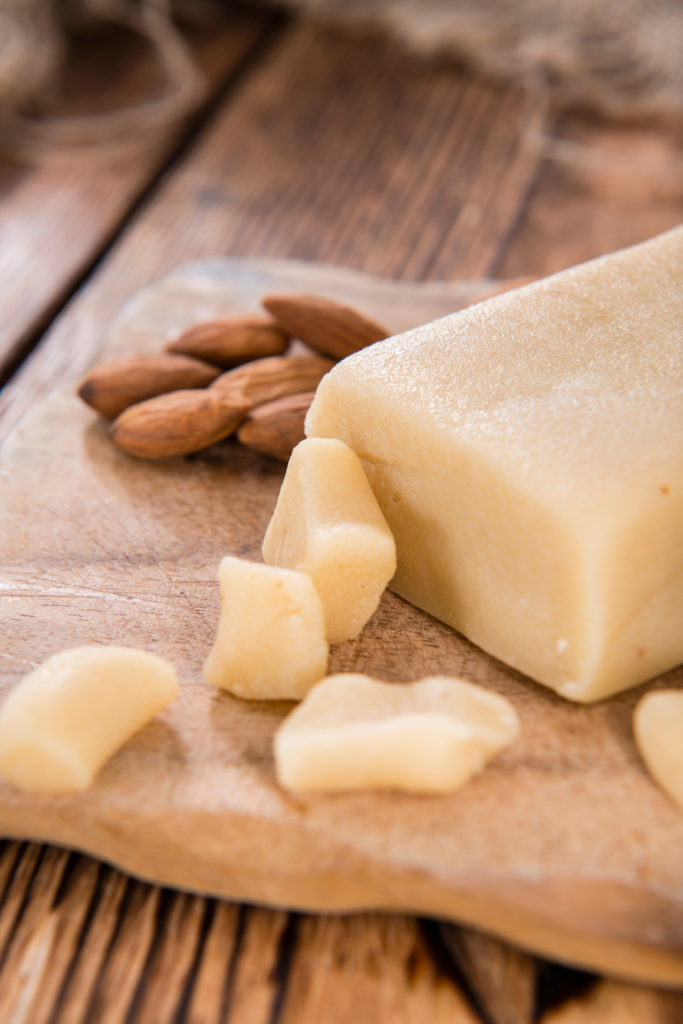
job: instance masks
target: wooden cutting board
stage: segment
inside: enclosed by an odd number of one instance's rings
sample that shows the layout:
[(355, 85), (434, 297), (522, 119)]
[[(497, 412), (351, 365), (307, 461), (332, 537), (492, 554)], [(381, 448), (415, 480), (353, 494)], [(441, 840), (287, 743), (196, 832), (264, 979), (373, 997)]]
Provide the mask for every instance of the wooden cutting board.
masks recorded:
[[(460, 792), (444, 798), (378, 793), (301, 797), (282, 792), (274, 782), (272, 735), (291, 704), (241, 702), (204, 684), (200, 668), (213, 640), (218, 617), (217, 563), (227, 553), (257, 560), (285, 468), (227, 441), (195, 457), (156, 464), (129, 459), (110, 446), (103, 423), (68, 391), (58, 391), (26, 417), (0, 449), (0, 684), (5, 694), (27, 670), (61, 648), (95, 642), (140, 646), (172, 660), (183, 683), (180, 698), (111, 760), (89, 792), (74, 797), (28, 797), (0, 784), (0, 829), (5, 836), (39, 839), (81, 849), (148, 880), (189, 890), (260, 903), (316, 910), (398, 909), (471, 923), (540, 954), (609, 973), (670, 985), (683, 985), (683, 816), (649, 780), (630, 732), (632, 708), (647, 686), (591, 707), (573, 705), (486, 655), (449, 628), (389, 593), (359, 638), (333, 649), (332, 671), (363, 671), (398, 682), (433, 673), (458, 674), (508, 696), (522, 719), (522, 738)], [(260, 295), (268, 291), (313, 290), (351, 302), (397, 331), (458, 309), (486, 289), (486, 282), (418, 285), (386, 282), (341, 269), (270, 260), (220, 260), (187, 266), (131, 300), (103, 341), (101, 360), (128, 351), (157, 351), (165, 337), (191, 322), (225, 312), (257, 309)], [(657, 681), (656, 686), (681, 686), (680, 668)]]

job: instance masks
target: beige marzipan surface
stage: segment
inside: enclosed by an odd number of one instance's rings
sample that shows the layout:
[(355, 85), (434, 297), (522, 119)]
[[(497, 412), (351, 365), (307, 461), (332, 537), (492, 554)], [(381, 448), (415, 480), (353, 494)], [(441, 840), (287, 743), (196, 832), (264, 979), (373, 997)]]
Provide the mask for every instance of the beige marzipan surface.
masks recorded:
[(517, 738), (520, 724), (509, 700), (463, 680), (443, 676), (424, 679), (399, 686), (356, 673), (339, 673), (320, 681), (278, 729), (274, 743), (277, 780), (288, 789), (300, 792), (341, 792), (355, 790), (391, 789), (417, 793), (448, 793), (461, 787), (494, 756)]
[(683, 810), (683, 692), (655, 691), (647, 694), (638, 705), (634, 713), (634, 734), (638, 748), (652, 776), (677, 805)]
[(310, 577), (300, 572), (255, 563), (227, 555), (221, 560), (218, 571), (221, 596), (221, 614), (214, 645), (204, 664), (203, 675), (208, 682), (246, 700), (300, 700), (326, 673), (329, 649), (325, 637), (325, 623), (322, 603)]
[(43, 793), (61, 793), (87, 789), (107, 759), (177, 696), (178, 683), (175, 671), (168, 662), (147, 652), (119, 646), (93, 646), (65, 650), (53, 655), (22, 679), (0, 710), (0, 776), (20, 790)]
[(323, 380), (307, 418), (307, 435), (343, 439), (363, 460), (374, 491), (396, 540), (399, 567), (391, 586), (399, 594), (459, 630), (488, 652), (574, 701), (594, 701), (644, 681), (681, 663), (683, 654), (683, 227), (642, 244), (576, 267), (366, 349), (342, 362)]

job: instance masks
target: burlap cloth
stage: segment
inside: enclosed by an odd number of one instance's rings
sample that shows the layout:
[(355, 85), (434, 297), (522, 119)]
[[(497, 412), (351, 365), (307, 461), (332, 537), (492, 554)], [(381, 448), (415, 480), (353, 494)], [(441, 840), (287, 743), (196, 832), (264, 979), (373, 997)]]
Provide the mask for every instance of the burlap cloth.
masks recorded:
[(427, 55), (445, 55), (457, 58), (497, 78), (549, 89), (557, 103), (585, 105), (613, 117), (678, 116), (683, 112), (683, 2), (679, 0), (288, 0), (289, 5), (319, 16), (383, 27), (400, 37), (411, 48)]
[[(503, 80), (546, 90), (557, 105), (585, 105), (613, 117), (680, 117), (683, 112), (683, 0), (282, 0), (281, 4), (310, 17), (393, 34), (407, 46), (428, 57), (455, 58)], [(185, 117), (202, 99), (204, 82), (173, 20), (172, 0), (0, 0), (0, 141), (29, 157), (66, 145), (102, 149), (108, 142), (135, 141), (149, 136), (149, 131)], [(105, 115), (65, 119), (36, 116), (42, 102), (54, 88), (64, 61), (68, 58), (68, 30), (73, 23), (86, 18), (123, 23), (150, 39), (165, 73), (168, 88), (162, 97)], [(185, 14), (206, 5), (208, 0), (184, 0)]]
[[(107, 159), (113, 154), (120, 158), (131, 150), (152, 144), (156, 134), (186, 116), (201, 103), (207, 85), (173, 19), (169, 0), (0, 0), (0, 147), (27, 159), (51, 160), (72, 157), (75, 149), (96, 159)], [(165, 78), (165, 92), (132, 106), (98, 115), (61, 117), (48, 114), (59, 85), (60, 73), (69, 56), (69, 33), (89, 22), (114, 23), (125, 27), (149, 40)], [(207, 0), (184, 0), (182, 5), (185, 15), (204, 11)]]

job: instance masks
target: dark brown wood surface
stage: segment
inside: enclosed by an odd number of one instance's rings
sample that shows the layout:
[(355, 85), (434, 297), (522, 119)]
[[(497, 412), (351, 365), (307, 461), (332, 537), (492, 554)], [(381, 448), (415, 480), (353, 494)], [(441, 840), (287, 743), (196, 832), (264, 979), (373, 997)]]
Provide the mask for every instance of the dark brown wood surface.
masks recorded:
[(679, 125), (623, 125), (600, 122), (585, 115), (571, 114), (548, 121), (540, 145), (537, 173), (514, 232), (502, 250), (499, 260), (489, 269), (496, 276), (504, 277), (528, 274), (544, 276), (602, 254), (624, 248), (678, 225), (683, 219), (683, 128)]
[[(0, 327), (0, 385), (5, 381), (36, 337), (107, 246), (138, 201), (184, 139), (191, 125), (173, 125), (157, 134), (153, 146), (136, 146), (130, 153), (84, 152), (70, 158), (68, 153), (48, 154), (37, 164), (20, 163), (7, 158), (0, 161)], [(156, 96), (163, 85), (148, 50), (130, 34), (100, 31), (81, 38), (71, 59), (61, 105), (51, 112), (55, 115), (84, 114), (127, 106)], [(235, 18), (194, 30), (190, 37), (194, 55), (207, 80), (207, 97), (190, 122), (195, 123), (210, 102), (239, 71), (267, 29), (266, 18)]]
[[(114, 247), (0, 393), (0, 432), (3, 436), (47, 391), (88, 364), (105, 327), (128, 295), (185, 259), (212, 254), (285, 255), (336, 262), (390, 276), (424, 278), (547, 273), (647, 236), (681, 221), (680, 139), (674, 129), (612, 127), (570, 118), (554, 123), (541, 99), (503, 90), (456, 69), (425, 67), (382, 41), (360, 41), (301, 26), (284, 26), (268, 39), (170, 174), (157, 183)], [(152, 888), (77, 854), (9, 842), (0, 855), (0, 1021), (57, 1022), (300, 1022), (483, 1021), (466, 998), (467, 979), (432, 924), (400, 916), (304, 917), (238, 906)], [(547, 1024), (675, 1022), (683, 1017), (681, 997), (608, 981), (590, 989), (590, 979), (543, 966), (538, 1009)], [(33, 262), (12, 279), (3, 267), (0, 304), (8, 329), (3, 351), (19, 354), (122, 223), (153, 173), (148, 169), (90, 239), (66, 277), (54, 260), (46, 266), (30, 316), (22, 320), (12, 303), (15, 291), (31, 286)], [(40, 209), (60, 183), (48, 174), (31, 200), (31, 229), (6, 236), (5, 257), (18, 268), (22, 237), (53, 240), (60, 223), (40, 219)], [(9, 219), (26, 208), (21, 189), (36, 189), (34, 170), (12, 166), (1, 207)], [(237, 39), (256, 41), (263, 24), (228, 26)], [(82, 238), (90, 228), (74, 205), (72, 232)], [(575, 148), (542, 143), (543, 133), (579, 144)], [(162, 167), (168, 153), (159, 153), (152, 167)], [(624, 173), (624, 152), (636, 167)]]

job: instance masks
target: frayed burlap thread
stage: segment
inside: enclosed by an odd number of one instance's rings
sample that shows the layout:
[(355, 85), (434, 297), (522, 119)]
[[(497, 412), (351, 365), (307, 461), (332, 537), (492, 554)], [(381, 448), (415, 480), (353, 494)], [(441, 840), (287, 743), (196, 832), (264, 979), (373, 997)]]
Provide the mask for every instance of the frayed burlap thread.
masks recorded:
[[(141, 147), (147, 147), (157, 134), (184, 118), (198, 106), (206, 92), (206, 83), (182, 36), (173, 24), (168, 0), (0, 0), (0, 145), (23, 158), (58, 161), (62, 155), (71, 160), (75, 149), (82, 155), (99, 159), (122, 158)], [(75, 22), (92, 20), (115, 23), (137, 32), (150, 42), (165, 76), (166, 86), (163, 95), (118, 110), (91, 116), (56, 117), (29, 115), (27, 109), (48, 105), (67, 53), (67, 28)]]

